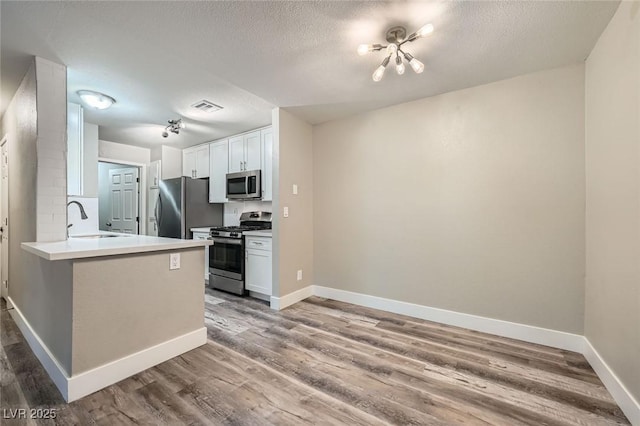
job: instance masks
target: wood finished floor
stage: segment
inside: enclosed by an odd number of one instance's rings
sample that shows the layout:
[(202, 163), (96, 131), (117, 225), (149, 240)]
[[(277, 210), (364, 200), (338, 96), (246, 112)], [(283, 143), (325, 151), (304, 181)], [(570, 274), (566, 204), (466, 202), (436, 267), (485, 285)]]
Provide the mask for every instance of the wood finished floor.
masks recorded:
[[(206, 323), (209, 339), (207, 344), (70, 404), (66, 404), (32, 353), (3, 304), (0, 320), (0, 424), (96, 424), (109, 425), (150, 424), (214, 424), (259, 425), (339, 424), (352, 425), (405, 424), (438, 425), (466, 424), (471, 425), (604, 425), (629, 423), (581, 354), (574, 353), (313, 297), (280, 312), (271, 311), (265, 303), (253, 299), (244, 299), (206, 289)], [(56, 408), (58, 417), (53, 421), (8, 420), (9, 408)]]

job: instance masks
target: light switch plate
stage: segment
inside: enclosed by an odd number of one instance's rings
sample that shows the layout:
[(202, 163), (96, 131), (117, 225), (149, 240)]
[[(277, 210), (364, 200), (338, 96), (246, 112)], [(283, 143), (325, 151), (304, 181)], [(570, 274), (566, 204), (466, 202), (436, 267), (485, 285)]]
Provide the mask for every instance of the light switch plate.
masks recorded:
[(180, 253), (171, 253), (170, 256), (170, 270), (175, 270), (180, 269)]
[(283, 209), (283, 217), (288, 218), (289, 216), (289, 209), (286, 205)]
[(298, 186), (297, 184), (293, 184), (292, 189), (293, 195), (297, 195), (298, 193)]
[(297, 273), (297, 280), (300, 281), (301, 281), (303, 276), (303, 272), (302, 270), (298, 270)]

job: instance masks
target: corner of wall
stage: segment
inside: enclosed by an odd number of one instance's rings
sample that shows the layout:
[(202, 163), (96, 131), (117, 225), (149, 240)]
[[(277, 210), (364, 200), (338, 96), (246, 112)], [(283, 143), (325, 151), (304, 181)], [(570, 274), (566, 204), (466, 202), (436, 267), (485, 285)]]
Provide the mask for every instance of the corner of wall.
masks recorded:
[[(281, 298), (310, 287), (313, 279), (313, 177), (312, 126), (285, 110), (276, 107), (273, 112), (274, 145), (273, 152), (274, 162), (273, 166), (274, 174), (273, 184), (274, 188), (273, 204), (274, 220), (274, 297)], [(288, 217), (284, 217), (284, 208), (288, 208)], [(292, 190), (295, 184), (297, 194)], [(298, 277), (301, 270), (302, 278)]]
[(35, 62), (36, 85), (37, 127), (36, 157), (37, 161), (36, 208), (37, 217), (36, 234), (36, 241), (58, 241), (66, 239), (66, 225), (67, 221), (66, 202), (67, 189), (66, 168), (67, 117), (66, 82), (66, 66), (36, 57)]

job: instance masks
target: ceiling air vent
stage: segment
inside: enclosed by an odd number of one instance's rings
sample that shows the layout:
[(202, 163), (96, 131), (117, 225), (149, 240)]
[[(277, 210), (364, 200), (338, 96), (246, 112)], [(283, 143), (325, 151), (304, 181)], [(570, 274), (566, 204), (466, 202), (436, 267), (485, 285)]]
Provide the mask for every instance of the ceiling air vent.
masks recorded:
[(223, 107), (206, 100), (202, 100), (200, 101), (195, 103), (191, 105), (192, 107), (204, 112), (214, 112), (223, 109)]

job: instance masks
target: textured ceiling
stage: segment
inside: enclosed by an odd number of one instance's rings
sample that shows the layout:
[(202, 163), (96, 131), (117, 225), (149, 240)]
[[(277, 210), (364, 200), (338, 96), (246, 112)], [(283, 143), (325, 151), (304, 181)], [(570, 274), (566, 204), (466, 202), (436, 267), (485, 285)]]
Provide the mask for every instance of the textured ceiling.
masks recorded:
[[(117, 98), (117, 105), (102, 112), (86, 111), (87, 120), (100, 125), (100, 138), (150, 147), (164, 143), (176, 146), (188, 146), (270, 123), (272, 106), (286, 107), (312, 124), (407, 101), (584, 60), (618, 6), (618, 1), (382, 2), (273, 1), (171, 2), (1, 2), (2, 86), (2, 112), (29, 64), (29, 55), (36, 55), (65, 64), (68, 68), (70, 100), (76, 100), (75, 90), (96, 89)], [(399, 24), (411, 31), (430, 21), (436, 27), (433, 35), (410, 44), (407, 50), (426, 64), (424, 74), (416, 75), (409, 68), (403, 76), (397, 76), (391, 67), (380, 84), (371, 81), (371, 74), (383, 58), (383, 53), (357, 56), (354, 49), (361, 43), (383, 42), (386, 28)], [(160, 132), (167, 119), (183, 116), (189, 127), (179, 135), (161, 139)], [(223, 111), (207, 114), (190, 109), (191, 104), (204, 98), (225, 107)]]

